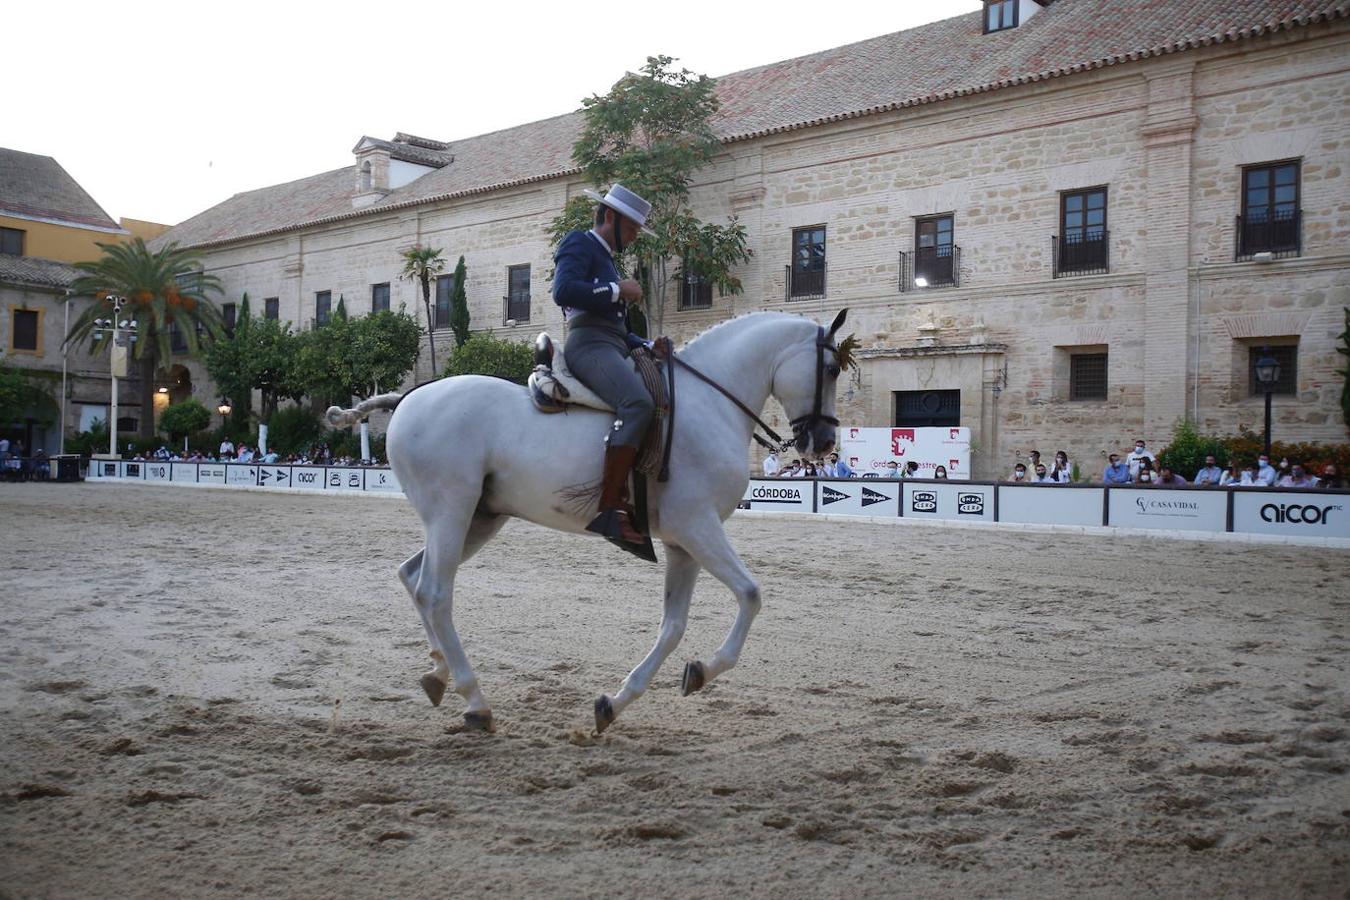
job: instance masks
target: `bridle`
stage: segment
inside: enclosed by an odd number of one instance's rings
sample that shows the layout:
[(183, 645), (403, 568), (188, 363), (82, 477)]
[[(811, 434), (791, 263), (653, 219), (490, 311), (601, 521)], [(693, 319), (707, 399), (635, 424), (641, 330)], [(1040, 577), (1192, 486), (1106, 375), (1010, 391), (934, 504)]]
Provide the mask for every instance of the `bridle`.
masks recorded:
[(702, 373), (672, 352), (670, 359), (712, 387), (732, 402), (767, 434), (768, 439), (753, 431), (752, 436), (761, 446), (776, 452), (781, 452), (796, 444), (804, 432), (822, 422), (838, 427), (839, 422), (836, 417), (825, 415), (823, 411), (825, 366), (825, 351), (829, 350), (838, 354), (838, 349), (830, 340), (823, 326), (818, 326), (816, 341), (816, 366), (813, 410), (809, 413), (792, 419), (789, 424), (792, 429), (792, 438), (785, 440), (752, 410), (717, 382)]

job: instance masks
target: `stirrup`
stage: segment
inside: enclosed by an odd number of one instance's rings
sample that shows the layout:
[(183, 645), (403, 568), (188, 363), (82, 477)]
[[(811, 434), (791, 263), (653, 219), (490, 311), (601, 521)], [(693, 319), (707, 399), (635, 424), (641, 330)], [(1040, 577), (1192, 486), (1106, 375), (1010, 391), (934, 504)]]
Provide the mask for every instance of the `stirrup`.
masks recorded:
[(619, 509), (602, 510), (585, 528), (589, 531), (599, 534), (613, 544), (624, 550), (633, 554), (646, 561), (658, 562), (649, 536), (643, 535), (643, 543), (635, 543), (624, 539), (620, 519), (620, 515), (626, 515), (626, 511)]

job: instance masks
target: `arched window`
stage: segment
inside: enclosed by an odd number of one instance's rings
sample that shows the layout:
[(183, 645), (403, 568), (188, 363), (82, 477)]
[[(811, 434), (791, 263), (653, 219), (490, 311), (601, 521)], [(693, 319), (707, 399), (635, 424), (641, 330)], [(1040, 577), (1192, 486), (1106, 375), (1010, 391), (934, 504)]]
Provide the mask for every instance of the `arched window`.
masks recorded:
[(372, 184), (372, 169), (370, 160), (366, 160), (361, 164), (360, 175), (360, 190), (367, 191), (371, 190)]

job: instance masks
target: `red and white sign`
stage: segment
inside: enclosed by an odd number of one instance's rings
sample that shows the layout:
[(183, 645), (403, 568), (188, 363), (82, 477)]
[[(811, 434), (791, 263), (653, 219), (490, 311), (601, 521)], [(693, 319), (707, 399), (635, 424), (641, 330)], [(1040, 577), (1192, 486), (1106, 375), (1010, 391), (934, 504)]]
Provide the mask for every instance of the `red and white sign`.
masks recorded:
[(970, 480), (970, 430), (966, 427), (927, 427), (905, 428), (850, 427), (844, 431), (839, 454), (861, 475), (869, 473), (884, 474), (888, 462), (894, 460), (903, 471), (909, 461), (915, 461), (920, 466), (916, 477), (932, 477), (937, 465), (945, 466), (949, 479)]

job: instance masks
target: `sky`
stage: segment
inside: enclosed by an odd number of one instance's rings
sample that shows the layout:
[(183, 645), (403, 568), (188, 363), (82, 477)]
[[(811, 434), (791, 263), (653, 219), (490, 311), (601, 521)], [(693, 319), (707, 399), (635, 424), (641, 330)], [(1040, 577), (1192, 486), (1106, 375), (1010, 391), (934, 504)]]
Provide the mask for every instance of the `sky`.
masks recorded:
[(5, 5), (6, 71), (21, 74), (0, 115), (0, 147), (54, 157), (111, 216), (175, 224), (238, 193), (352, 165), (352, 149), (363, 135), (389, 139), (399, 131), (450, 141), (567, 113), (643, 64), (647, 56), (666, 54), (695, 73), (718, 76), (979, 10), (982, 0), (736, 3), (694, 0), (656, 4), (496, 2), (368, 2), (291, 0), (203, 2), (49, 0)]

